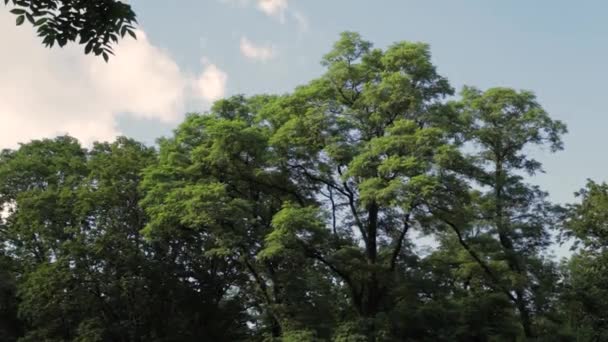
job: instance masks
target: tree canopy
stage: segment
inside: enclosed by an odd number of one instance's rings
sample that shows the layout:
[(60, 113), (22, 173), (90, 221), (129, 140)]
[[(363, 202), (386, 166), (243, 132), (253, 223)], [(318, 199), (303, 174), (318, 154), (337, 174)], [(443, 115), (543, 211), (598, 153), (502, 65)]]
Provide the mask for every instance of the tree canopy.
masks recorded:
[[(563, 207), (551, 202), (546, 192), (534, 183), (534, 174), (543, 171), (541, 163), (532, 157), (531, 148), (561, 151), (565, 125), (545, 111), (532, 92), (503, 88), (479, 89), (465, 86), (458, 95), (431, 60), (430, 47), (424, 43), (398, 42), (380, 50), (354, 32), (345, 32), (323, 58), (324, 74), (284, 95), (235, 96), (217, 101), (208, 112), (189, 114), (171, 136), (159, 139), (155, 149), (124, 137), (85, 148), (69, 136), (33, 141), (0, 153), (0, 207), (5, 210), (0, 223), (0, 340), (13, 341), (605, 341), (608, 331), (605, 320), (606, 294), (608, 185), (588, 181), (577, 202)], [(559, 262), (547, 252), (555, 235), (578, 240), (578, 249), (570, 260)], [(416, 239), (422, 235), (432, 237), (435, 247), (423, 251)]]

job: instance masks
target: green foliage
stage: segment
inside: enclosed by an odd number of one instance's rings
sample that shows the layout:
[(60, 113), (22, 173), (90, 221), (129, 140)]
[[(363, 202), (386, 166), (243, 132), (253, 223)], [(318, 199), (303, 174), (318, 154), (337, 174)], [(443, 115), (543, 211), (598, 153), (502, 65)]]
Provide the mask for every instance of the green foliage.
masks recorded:
[(296, 208), (288, 201), (280, 211), (275, 214), (272, 220), (273, 231), (268, 234), (265, 238), (266, 247), (257, 256), (261, 258), (271, 258), (285, 252), (289, 249), (295, 249), (299, 248), (298, 243), (313, 246), (322, 243), (326, 233), (323, 221), (319, 217), (318, 210), (314, 207)]
[(564, 235), (574, 237), (578, 251), (571, 259), (563, 264), (564, 282), (561, 298), (563, 302), (563, 309), (566, 313), (571, 333), (579, 339), (594, 341), (600, 341), (608, 338), (608, 325), (606, 321), (604, 312), (608, 309), (608, 281), (606, 277), (608, 264), (608, 241), (606, 237), (606, 223), (603, 219), (608, 209), (608, 186), (604, 183), (599, 183), (588, 181), (586, 187), (577, 193), (581, 202), (570, 205), (566, 218)]
[[(231, 334), (223, 321), (228, 317), (239, 317), (241, 308), (217, 292), (217, 284), (213, 284), (213, 272), (207, 278), (183, 275), (168, 256), (166, 246), (146, 244), (139, 232), (148, 220), (138, 204), (141, 195), (138, 189), (142, 170), (156, 160), (155, 151), (129, 139), (121, 138), (111, 144), (101, 142), (88, 151), (81, 148), (73, 138), (61, 137), (54, 140), (35, 141), (15, 151), (5, 151), (0, 163), (2, 204), (12, 204), (13, 209), (5, 223), (3, 242), (7, 247), (6, 255), (19, 262), (10, 274), (15, 280), (20, 322), (25, 328), (24, 340), (81, 340), (85, 341), (130, 340), (195, 340), (217, 336), (239, 336), (242, 332), (235, 324), (243, 323), (229, 318)], [(212, 328), (202, 328), (201, 323), (212, 320), (218, 324)], [(188, 282), (195, 277), (200, 283)]]
[(589, 180), (585, 188), (579, 191), (576, 195), (581, 198), (581, 202), (570, 206), (567, 224), (568, 229), (565, 233), (569, 236), (574, 236), (580, 241), (588, 252), (603, 252), (608, 245), (608, 184), (603, 183), (599, 184)]
[(5, 5), (10, 4), (15, 7), (9, 11), (16, 16), (16, 25), (21, 25), (27, 20), (33, 27), (37, 28), (37, 33), (46, 47), (52, 47), (56, 44), (61, 47), (65, 46), (68, 42), (77, 42), (83, 45), (85, 54), (93, 53), (97, 56), (101, 55), (107, 62), (112, 51), (111, 45), (116, 43), (127, 34), (135, 38), (135, 31), (136, 17), (129, 4), (116, 0), (79, 1), (73, 0), (4, 0)]
[[(546, 200), (547, 194), (535, 186), (524, 183), (523, 173), (533, 176), (536, 171), (542, 171), (541, 164), (527, 155), (528, 149), (535, 146), (548, 146), (553, 152), (562, 148), (561, 136), (567, 131), (563, 123), (551, 119), (536, 101), (533, 93), (503, 88), (493, 88), (483, 92), (471, 87), (465, 87), (462, 93), (462, 100), (452, 106), (460, 115), (458, 122), (464, 141), (471, 143), (471, 152), (453, 169), (476, 183), (478, 190), (468, 183), (469, 195), (461, 198), (461, 205), (441, 204), (437, 210), (443, 220), (458, 236), (460, 243), (483, 269), (493, 288), (501, 290), (513, 303), (517, 309), (526, 339), (535, 338), (539, 328), (536, 324), (552, 313), (551, 286), (558, 278), (554, 265), (543, 258), (541, 254), (550, 243), (550, 229), (556, 226), (562, 210)], [(492, 248), (485, 251), (476, 246), (480, 238), (484, 238), (486, 246)], [(482, 261), (488, 256), (503, 263), (501, 268), (494, 262)], [(454, 187), (453, 182), (446, 186)]]

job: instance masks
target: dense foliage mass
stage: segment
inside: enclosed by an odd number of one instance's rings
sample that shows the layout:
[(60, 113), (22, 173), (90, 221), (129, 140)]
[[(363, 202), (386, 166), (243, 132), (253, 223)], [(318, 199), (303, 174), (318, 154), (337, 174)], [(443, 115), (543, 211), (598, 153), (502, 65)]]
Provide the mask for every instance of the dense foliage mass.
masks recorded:
[[(218, 101), (207, 114), (190, 114), (169, 138), (160, 139), (156, 150), (124, 137), (86, 149), (70, 136), (31, 142), (0, 154), (0, 203), (4, 209), (0, 227), (0, 341), (579, 341), (608, 341), (608, 233), (608, 185), (589, 181), (576, 204), (563, 207), (552, 204), (543, 190), (529, 182), (542, 167), (529, 153), (535, 146), (553, 151), (561, 149), (565, 125), (550, 118), (530, 92), (497, 87), (483, 91), (467, 86), (456, 98), (448, 80), (437, 72), (426, 44), (401, 42), (380, 51), (354, 33), (345, 33), (323, 60), (326, 73), (287, 95), (237, 96)], [(577, 240), (578, 248), (571, 260), (558, 263), (546, 252), (556, 235)], [(424, 251), (415, 242), (420, 233), (433, 238), (436, 248)]]

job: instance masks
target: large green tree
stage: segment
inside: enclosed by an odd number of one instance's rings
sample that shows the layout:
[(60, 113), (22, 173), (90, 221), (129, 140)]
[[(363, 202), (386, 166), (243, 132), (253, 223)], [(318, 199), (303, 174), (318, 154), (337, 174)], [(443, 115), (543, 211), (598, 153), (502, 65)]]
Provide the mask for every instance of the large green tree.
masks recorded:
[[(404, 260), (408, 253), (407, 232), (426, 216), (422, 206), (427, 197), (433, 197), (438, 185), (436, 170), (456, 153), (447, 136), (436, 123), (442, 120), (442, 98), (453, 93), (445, 78), (439, 75), (431, 62), (427, 44), (402, 42), (391, 45), (384, 51), (372, 48), (372, 44), (354, 33), (344, 33), (331, 51), (322, 60), (328, 71), (320, 78), (298, 89), (291, 95), (281, 100), (274, 111), (265, 118), (275, 129), (271, 142), (278, 155), (277, 165), (296, 181), (302, 191), (311, 192), (316, 204), (304, 208), (294, 205), (286, 206), (280, 213), (281, 221), (275, 223), (273, 233), (267, 239), (266, 256), (282, 251), (298, 249), (310, 259), (327, 267), (348, 292), (352, 313), (343, 323), (357, 326), (360, 334), (371, 340), (390, 338), (391, 324), (388, 314), (394, 309), (395, 301), (391, 293), (406, 276)], [(303, 209), (317, 214), (317, 219), (298, 221)], [(303, 242), (298, 236), (302, 234), (317, 238)]]

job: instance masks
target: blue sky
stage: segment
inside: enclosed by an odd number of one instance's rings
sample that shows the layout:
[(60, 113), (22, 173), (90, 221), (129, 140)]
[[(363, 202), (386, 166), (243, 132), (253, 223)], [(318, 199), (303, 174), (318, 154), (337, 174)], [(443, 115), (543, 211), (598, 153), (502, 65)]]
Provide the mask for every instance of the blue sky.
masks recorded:
[[(321, 74), (323, 70), (319, 62), (343, 30), (357, 31), (380, 48), (399, 40), (422, 41), (430, 44), (435, 64), (457, 89), (466, 84), (480, 87), (505, 86), (535, 91), (540, 102), (553, 117), (567, 123), (570, 132), (565, 138), (565, 150), (553, 155), (545, 151), (534, 152), (544, 164), (547, 173), (532, 180), (551, 192), (553, 199), (560, 202), (573, 201), (572, 193), (584, 185), (586, 178), (606, 180), (608, 157), (602, 151), (607, 141), (608, 116), (604, 104), (605, 81), (608, 77), (608, 24), (605, 20), (608, 7), (607, 1), (517, 0), (502, 1), (476, 0), (211, 0), (131, 0), (145, 36), (136, 43), (125, 41), (109, 67), (81, 54), (80, 48), (49, 51), (38, 46), (39, 42), (27, 28), (14, 28), (14, 18), (0, 12), (0, 41), (18, 36), (10, 53), (0, 56), (0, 65), (17, 65), (19, 79), (0, 74), (0, 89), (40, 89), (35, 95), (11, 106), (7, 93), (0, 95), (0, 137), (0, 145), (10, 146), (19, 141), (66, 132), (83, 139), (105, 139), (117, 134), (124, 134), (151, 143), (159, 136), (170, 134), (186, 111), (203, 111), (218, 97), (236, 94), (285, 93)], [(41, 96), (51, 88), (77, 90), (76, 96), (57, 90), (56, 97)], [(77, 111), (73, 107), (74, 98), (88, 99)], [(137, 93), (125, 99), (119, 89), (130, 89)], [(259, 1), (278, 5), (264, 8)], [(243, 43), (249, 44), (249, 53), (244, 53)], [(47, 81), (36, 69), (51, 76)], [(26, 125), (31, 129), (19, 131)]]

